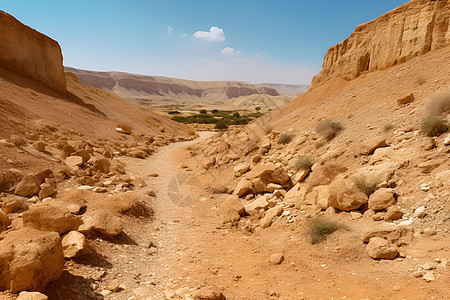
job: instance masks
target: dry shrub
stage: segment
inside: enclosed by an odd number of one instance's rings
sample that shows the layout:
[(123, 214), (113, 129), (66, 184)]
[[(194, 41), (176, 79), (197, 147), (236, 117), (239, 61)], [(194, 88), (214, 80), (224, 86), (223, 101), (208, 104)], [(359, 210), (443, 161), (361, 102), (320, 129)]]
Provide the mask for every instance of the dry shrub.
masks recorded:
[(380, 184), (380, 181), (376, 179), (372, 178), (368, 178), (364, 175), (359, 175), (352, 178), (360, 190), (364, 192), (367, 196), (369, 196), (375, 192), (378, 188), (377, 186)]
[(311, 169), (312, 164), (313, 166), (312, 160), (310, 156), (300, 156), (295, 164), (295, 168), (298, 170), (307, 170)]
[(316, 129), (317, 133), (322, 136), (325, 140), (329, 141), (333, 139), (339, 132), (343, 130), (343, 127), (341, 123), (326, 119), (321, 121), (317, 124)]
[(450, 113), (450, 93), (446, 93), (446, 94), (434, 99), (428, 104), (427, 109), (429, 115), (441, 115), (445, 113), (446, 114)]
[(316, 218), (311, 221), (310, 230), (311, 243), (316, 244), (320, 242), (325, 239), (326, 236), (332, 233), (337, 230), (338, 227), (336, 223), (325, 219), (323, 218)]
[(394, 127), (394, 125), (389, 123), (390, 124), (385, 124), (383, 128), (384, 131), (387, 132), (393, 129)]
[(421, 128), (422, 132), (423, 132), (428, 136), (432, 137), (433, 136), (438, 136), (446, 132), (449, 128), (449, 127), (446, 123), (440, 116), (435, 115), (431, 115), (422, 119)]
[(228, 129), (228, 124), (223, 121), (218, 121), (220, 122), (216, 123), (214, 127), (215, 129), (224, 130)]
[(278, 139), (278, 143), (285, 145), (291, 142), (293, 138), (293, 135), (292, 135), (288, 133), (283, 133), (285, 134), (281, 134)]

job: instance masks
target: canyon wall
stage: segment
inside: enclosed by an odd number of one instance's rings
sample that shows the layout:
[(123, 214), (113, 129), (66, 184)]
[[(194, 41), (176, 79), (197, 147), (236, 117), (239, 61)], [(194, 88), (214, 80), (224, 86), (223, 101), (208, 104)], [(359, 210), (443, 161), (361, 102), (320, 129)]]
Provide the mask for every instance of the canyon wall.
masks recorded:
[(312, 86), (330, 78), (339, 77), (349, 80), (359, 76), (364, 72), (387, 69), (392, 66), (406, 61), (416, 56), (424, 54), (430, 51), (444, 47), (450, 43), (450, 32), (449, 27), (450, 5), (449, 0), (413, 0), (367, 23), (358, 26), (352, 34), (344, 41), (329, 48), (325, 56), (321, 72), (312, 79)]
[(0, 66), (9, 70), (36, 80), (62, 95), (66, 95), (66, 84), (63, 65), (63, 59), (60, 47), (57, 42), (45, 35), (23, 24), (12, 16), (0, 10)]

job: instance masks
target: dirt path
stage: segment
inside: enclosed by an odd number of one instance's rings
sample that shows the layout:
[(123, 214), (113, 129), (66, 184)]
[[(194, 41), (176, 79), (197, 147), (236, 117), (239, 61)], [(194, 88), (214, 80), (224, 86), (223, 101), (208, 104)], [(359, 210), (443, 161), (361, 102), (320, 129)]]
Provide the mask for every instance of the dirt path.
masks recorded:
[[(365, 224), (363, 219), (354, 221), (348, 226), (349, 215), (344, 213), (335, 216), (335, 222), (346, 224), (320, 244), (311, 245), (306, 232), (306, 227), (300, 216), (295, 223), (288, 223), (285, 218), (279, 218), (267, 229), (258, 228), (252, 233), (242, 229), (242, 223), (236, 228), (223, 226), (217, 207), (228, 194), (213, 195), (208, 188), (208, 183), (220, 181), (221, 177), (195, 176), (189, 167), (197, 163), (186, 148), (199, 142), (198, 140), (172, 144), (161, 148), (152, 156), (144, 160), (124, 158), (129, 173), (146, 179), (147, 186), (141, 190), (142, 194), (150, 190), (156, 193), (155, 198), (143, 197), (154, 210), (154, 217), (150, 219), (137, 219), (133, 217), (124, 217), (126, 238), (119, 241), (96, 239), (93, 243), (105, 262), (96, 268), (93, 276), (103, 276), (101, 280), (89, 283), (92, 291), (80, 299), (98, 298), (113, 299), (192, 299), (187, 296), (198, 288), (207, 285), (215, 286), (225, 294), (228, 299), (447, 299), (449, 276), (448, 270), (432, 284), (413, 277), (410, 271), (426, 261), (404, 258), (391, 261), (374, 261), (367, 256), (359, 239), (359, 229)], [(268, 262), (269, 255), (283, 252), (285, 259), (279, 266)], [(120, 289), (111, 295), (107, 287), (115, 282), (120, 284)], [(444, 249), (430, 249), (438, 259)], [(85, 270), (79, 268), (77, 272), (84, 275), (93, 269)], [(74, 295), (78, 292), (77, 287), (72, 287)], [(158, 177), (148, 177), (155, 172)], [(201, 139), (210, 135), (203, 134)], [(253, 222), (246, 219), (241, 222)]]

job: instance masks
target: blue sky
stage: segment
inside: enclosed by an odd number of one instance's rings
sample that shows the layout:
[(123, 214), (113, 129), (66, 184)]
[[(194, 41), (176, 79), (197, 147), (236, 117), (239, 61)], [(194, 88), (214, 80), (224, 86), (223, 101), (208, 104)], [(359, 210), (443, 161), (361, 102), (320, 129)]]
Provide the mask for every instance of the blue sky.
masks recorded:
[(261, 82), (308, 84), (313, 76), (320, 71), (323, 57), (328, 47), (336, 44), (347, 38), (357, 25), (368, 21), (408, 1), (404, 0), (324, 0), (320, 1), (286, 0), (230, 0), (226, 1), (166, 0), (83, 0), (71, 1), (49, 0), (0, 0), (0, 9), (10, 13), (22, 22), (57, 40), (62, 47), (65, 65), (90, 70), (115, 71), (198, 80), (241, 80), (254, 83)]

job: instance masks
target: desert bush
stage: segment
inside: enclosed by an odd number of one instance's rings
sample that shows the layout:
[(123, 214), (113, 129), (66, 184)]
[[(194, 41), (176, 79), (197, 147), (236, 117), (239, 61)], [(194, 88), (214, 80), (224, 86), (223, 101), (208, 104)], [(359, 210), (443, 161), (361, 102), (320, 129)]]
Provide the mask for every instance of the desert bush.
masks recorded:
[(235, 112), (235, 114), (234, 112), (232, 116), (235, 118), (239, 118), (240, 116), (239, 112)]
[(299, 157), (295, 164), (295, 168), (298, 170), (309, 170), (313, 164), (310, 156), (303, 156)]
[(352, 178), (360, 190), (364, 192), (367, 196), (369, 196), (375, 192), (378, 188), (379, 187), (377, 187), (380, 182), (379, 180), (372, 178), (368, 178), (364, 175), (357, 175), (359, 176), (355, 176)]
[(427, 107), (427, 110), (430, 115), (440, 115), (444, 113), (448, 114), (449, 112), (450, 114), (450, 92), (446, 94), (441, 96), (437, 98), (436, 98), (429, 103)]
[(292, 135), (288, 133), (283, 133), (285, 134), (281, 134), (278, 139), (278, 143), (285, 145), (291, 142), (293, 138), (293, 136)]
[(180, 112), (176, 110), (174, 111), (169, 111), (168, 114), (180, 114)]
[(204, 109), (203, 109), (198, 112), (201, 114), (207, 114), (207, 111)]
[(421, 126), (421, 128), (422, 132), (431, 137), (434, 136), (438, 136), (446, 132), (449, 128), (449, 127), (446, 123), (440, 116), (435, 115), (431, 115), (422, 119)]
[(189, 129), (187, 133), (192, 136), (195, 135), (196, 135), (196, 131), (192, 129)]
[(198, 152), (194, 151), (193, 151), (191, 152), (190, 153), (191, 157), (194, 157), (198, 155)]
[(383, 128), (384, 131), (387, 132), (393, 129), (394, 127), (394, 125), (390, 123), (389, 124), (385, 124)]
[(214, 109), (211, 111), (214, 115), (214, 113), (218, 113), (220, 111), (218, 109)]
[(255, 107), (256, 112), (257, 111), (260, 111), (262, 109), (259, 107)]
[(339, 132), (343, 130), (343, 127), (341, 123), (332, 121), (327, 119), (321, 121), (317, 124), (316, 129), (317, 133), (327, 140), (332, 140)]
[(316, 218), (311, 221), (310, 230), (311, 243), (316, 244), (325, 239), (326, 236), (332, 233), (337, 230), (338, 227), (336, 223), (322, 218)]
[(216, 129), (223, 130), (228, 129), (228, 124), (223, 121), (220, 121), (216, 123), (214, 128)]

